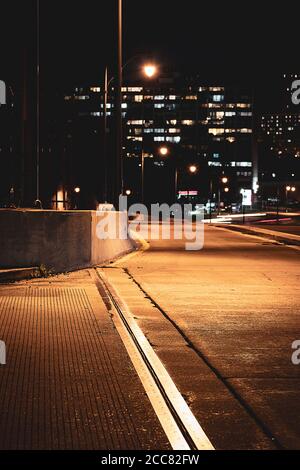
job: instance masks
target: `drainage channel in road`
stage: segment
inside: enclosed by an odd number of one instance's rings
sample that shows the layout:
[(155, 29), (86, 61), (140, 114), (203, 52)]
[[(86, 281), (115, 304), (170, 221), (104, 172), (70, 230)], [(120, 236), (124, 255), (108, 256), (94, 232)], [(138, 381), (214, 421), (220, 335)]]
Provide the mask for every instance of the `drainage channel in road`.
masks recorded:
[(106, 305), (112, 317), (114, 323), (120, 335), (158, 418), (174, 450), (215, 450), (213, 445), (197, 420), (162, 363), (133, 317), (128, 307), (102, 270), (94, 269), (91, 274)]

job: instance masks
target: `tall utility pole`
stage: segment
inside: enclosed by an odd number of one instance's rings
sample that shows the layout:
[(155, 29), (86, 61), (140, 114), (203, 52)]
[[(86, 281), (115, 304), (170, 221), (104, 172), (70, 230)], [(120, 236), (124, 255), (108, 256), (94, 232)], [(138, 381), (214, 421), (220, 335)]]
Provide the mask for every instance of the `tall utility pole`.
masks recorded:
[(36, 64), (36, 199), (34, 203), (36, 208), (41, 208), (42, 206), (40, 199), (40, 56), (39, 58), (40, 52), (40, 2), (41, 1), (37, 0), (37, 21), (36, 26), (37, 30), (37, 34), (36, 41), (37, 39)]
[(104, 198), (103, 202), (107, 203), (108, 197), (108, 193), (107, 195), (108, 189), (107, 187), (108, 183), (108, 169), (107, 146), (107, 109), (108, 87), (108, 69), (109, 68), (105, 67), (104, 78), (104, 82), (103, 105), (103, 151), (104, 173), (104, 189), (103, 194)]
[(116, 151), (115, 174), (114, 202), (116, 208), (117, 208), (119, 195), (123, 193), (123, 173), (122, 168), (123, 164), (122, 159), (123, 148), (122, 139), (122, 0), (118, 0), (118, 49), (117, 54), (118, 58), (117, 69), (116, 92), (116, 102), (115, 106), (116, 118)]

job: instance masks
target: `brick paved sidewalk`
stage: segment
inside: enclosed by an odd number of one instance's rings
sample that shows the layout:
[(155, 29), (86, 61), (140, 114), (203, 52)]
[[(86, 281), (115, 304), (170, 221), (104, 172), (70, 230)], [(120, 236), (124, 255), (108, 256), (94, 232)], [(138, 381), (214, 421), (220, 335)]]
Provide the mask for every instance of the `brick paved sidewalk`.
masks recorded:
[(0, 449), (170, 449), (168, 441), (158, 421), (118, 334), (88, 270), (43, 280), (25, 281), (17, 284), (0, 286), (0, 339), (5, 341), (7, 349), (7, 365), (0, 365)]

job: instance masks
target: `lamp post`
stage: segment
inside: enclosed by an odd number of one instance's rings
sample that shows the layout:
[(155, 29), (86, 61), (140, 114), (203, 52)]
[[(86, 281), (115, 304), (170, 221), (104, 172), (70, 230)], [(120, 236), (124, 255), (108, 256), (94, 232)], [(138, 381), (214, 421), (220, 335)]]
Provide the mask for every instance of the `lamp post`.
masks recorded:
[[(220, 211), (221, 197), (221, 187), (219, 183), (218, 194), (218, 215), (220, 215)], [(226, 184), (228, 183), (228, 177), (224, 176), (221, 179), (221, 183)], [(229, 188), (227, 187), (225, 187), (224, 190), (224, 192), (229, 192)]]
[(285, 189), (286, 195), (286, 212), (288, 212), (288, 193), (290, 192), (294, 192), (296, 191), (296, 187), (294, 186), (287, 185)]
[[(140, 55), (135, 55), (128, 60), (124, 65), (121, 64), (121, 70), (118, 69), (118, 74), (121, 75), (121, 80), (118, 81), (117, 90), (116, 108), (117, 120), (117, 155), (119, 155), (119, 159), (117, 159), (116, 171), (120, 173), (120, 184), (113, 189), (120, 188), (122, 195), (124, 190), (122, 150), (123, 150), (122, 135), (122, 77), (124, 69), (135, 59)], [(104, 198), (107, 199), (108, 195), (108, 175), (107, 166), (108, 161), (107, 156), (107, 105), (109, 86), (115, 79), (115, 77), (111, 77), (108, 81), (108, 69), (106, 66), (104, 74), (103, 108), (103, 141), (104, 163), (105, 167), (104, 176)], [(143, 67), (143, 74), (148, 78), (153, 78), (157, 73), (157, 66), (152, 63), (146, 63)], [(144, 152), (142, 149), (142, 161), (141, 165), (142, 169), (142, 203), (144, 199)], [(119, 38), (122, 38), (120, 22), (119, 23)], [(119, 8), (119, 19), (122, 14), (122, 7), (121, 10)], [(114, 196), (118, 198), (118, 193)]]
[(118, 205), (118, 200), (119, 194), (123, 194), (123, 181), (122, 158), (122, 99), (122, 73), (123, 69), (122, 64), (122, 0), (118, 0), (118, 57), (116, 93), (115, 111), (116, 113), (116, 148), (115, 171), (115, 181), (113, 202), (116, 209)]
[(75, 206), (74, 208), (75, 210), (78, 209), (79, 203), (79, 195), (81, 190), (79, 186), (76, 186), (74, 189), (74, 196), (75, 194), (74, 198)]
[(36, 59), (36, 113), (36, 198), (34, 202), (34, 207), (38, 209), (42, 209), (42, 204), (40, 198), (40, 0), (36, 0), (37, 14), (37, 21), (36, 25), (37, 27), (36, 36), (37, 40)]

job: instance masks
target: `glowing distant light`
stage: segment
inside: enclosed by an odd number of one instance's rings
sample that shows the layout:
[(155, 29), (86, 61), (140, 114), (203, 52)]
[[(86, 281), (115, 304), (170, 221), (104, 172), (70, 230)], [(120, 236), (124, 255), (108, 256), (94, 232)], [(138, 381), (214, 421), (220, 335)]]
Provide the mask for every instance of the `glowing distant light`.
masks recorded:
[(148, 78), (152, 78), (157, 72), (157, 67), (155, 65), (151, 64), (148, 64), (144, 66), (144, 73)]
[(296, 191), (296, 187), (292, 186), (294, 187), (291, 187), (291, 191), (294, 192)]
[(272, 177), (275, 178), (276, 176), (276, 174), (274, 173), (272, 173)]
[(226, 177), (222, 177), (222, 183), (226, 184), (228, 182), (228, 178)]
[(286, 186), (286, 191), (290, 191), (291, 189), (291, 187), (290, 186)]
[(162, 156), (166, 156), (168, 153), (169, 152), (168, 148), (163, 146), (164, 147), (160, 147), (159, 152)]
[(191, 173), (195, 173), (197, 170), (197, 166), (193, 165), (192, 164), (189, 168), (189, 170)]
[(227, 194), (229, 192), (229, 188), (227, 187), (225, 187), (224, 190)]
[(80, 193), (80, 187), (75, 187), (74, 190), (75, 193)]
[(131, 190), (129, 189), (128, 188), (125, 192), (125, 193), (127, 196), (131, 195)]

